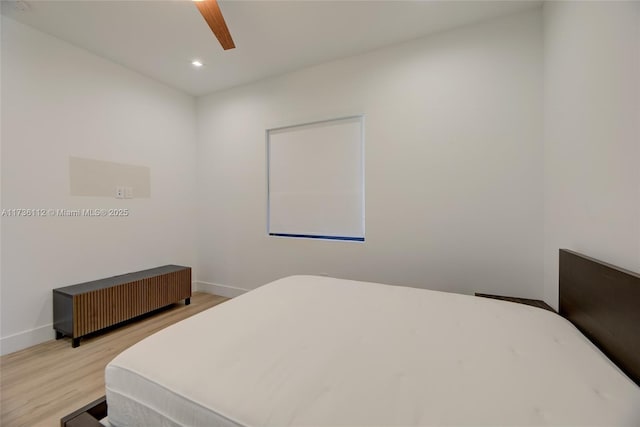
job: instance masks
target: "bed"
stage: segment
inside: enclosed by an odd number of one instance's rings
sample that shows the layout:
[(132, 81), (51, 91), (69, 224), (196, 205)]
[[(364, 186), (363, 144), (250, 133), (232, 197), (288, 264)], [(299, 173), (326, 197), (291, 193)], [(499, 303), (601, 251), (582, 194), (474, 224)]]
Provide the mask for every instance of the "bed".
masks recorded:
[[(293, 426), (564, 425), (640, 426), (640, 387), (634, 382), (639, 354), (627, 350), (637, 348), (640, 319), (640, 277), (623, 270), (623, 291), (609, 285), (608, 291), (623, 292), (624, 307), (633, 311), (617, 317), (615, 296), (594, 303), (579, 282), (583, 279), (597, 287), (593, 265), (616, 269), (566, 250), (561, 257), (561, 312), (574, 319), (577, 327), (564, 317), (542, 309), (501, 301), (427, 290), (312, 276), (296, 276), (280, 279), (174, 325), (146, 339), (117, 356), (106, 368), (106, 391), (110, 424), (119, 427), (139, 425), (170, 426)], [(602, 312), (609, 318), (604, 335), (625, 331), (612, 339), (617, 366), (595, 344), (608, 351), (612, 344), (599, 341)], [(620, 278), (605, 270), (604, 276), (618, 283)], [(594, 345), (579, 328), (592, 335)], [(619, 339), (628, 340), (620, 347)]]

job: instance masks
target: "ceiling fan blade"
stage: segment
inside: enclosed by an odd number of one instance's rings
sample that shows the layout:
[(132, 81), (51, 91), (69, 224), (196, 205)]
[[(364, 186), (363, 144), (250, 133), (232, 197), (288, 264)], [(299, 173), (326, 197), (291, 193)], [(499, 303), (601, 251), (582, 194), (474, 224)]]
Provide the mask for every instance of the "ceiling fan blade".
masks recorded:
[(216, 0), (196, 0), (195, 3), (198, 9), (222, 46), (224, 50), (235, 49), (235, 45)]

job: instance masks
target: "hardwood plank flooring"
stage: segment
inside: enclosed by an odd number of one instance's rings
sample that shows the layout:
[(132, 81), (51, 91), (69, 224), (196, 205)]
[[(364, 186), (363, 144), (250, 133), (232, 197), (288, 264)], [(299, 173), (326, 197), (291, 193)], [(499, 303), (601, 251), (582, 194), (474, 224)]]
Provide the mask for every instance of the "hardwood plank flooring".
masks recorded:
[(110, 331), (81, 340), (81, 345), (77, 348), (71, 348), (70, 339), (53, 340), (4, 356), (0, 357), (0, 425), (4, 427), (35, 426), (58, 426), (62, 417), (105, 394), (104, 383), (104, 368), (116, 355), (137, 342), (159, 330), (227, 300), (227, 298), (209, 294), (195, 292), (189, 305), (177, 304), (144, 319), (132, 322)]

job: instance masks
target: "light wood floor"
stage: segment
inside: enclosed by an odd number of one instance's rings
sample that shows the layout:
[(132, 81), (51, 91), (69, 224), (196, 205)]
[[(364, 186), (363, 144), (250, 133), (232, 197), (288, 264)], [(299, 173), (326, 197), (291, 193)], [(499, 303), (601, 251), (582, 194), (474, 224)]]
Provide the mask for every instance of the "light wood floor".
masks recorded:
[(152, 316), (126, 325), (101, 335), (81, 340), (81, 345), (75, 349), (71, 347), (70, 339), (66, 338), (58, 341), (53, 340), (4, 356), (0, 357), (0, 425), (4, 427), (23, 426), (59, 426), (62, 417), (105, 394), (104, 383), (104, 368), (118, 354), (135, 343), (157, 331), (174, 323), (227, 300), (226, 298), (204, 293), (194, 293), (189, 306), (178, 304)]

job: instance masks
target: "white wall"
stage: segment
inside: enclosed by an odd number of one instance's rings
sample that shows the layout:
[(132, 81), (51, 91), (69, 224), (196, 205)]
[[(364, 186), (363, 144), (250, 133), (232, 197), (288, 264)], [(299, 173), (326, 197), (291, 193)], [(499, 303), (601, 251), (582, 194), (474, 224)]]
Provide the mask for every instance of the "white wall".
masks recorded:
[[(443, 33), (203, 97), (195, 104), (191, 97), (3, 17), (1, 67), (2, 133), (2, 208), (63, 208), (128, 207), (133, 212), (129, 218), (2, 218), (0, 329), (3, 353), (51, 338), (51, 288), (166, 263), (196, 264), (200, 287), (231, 295), (288, 274), (313, 273), (470, 293), (480, 291), (541, 298), (557, 307), (557, 249), (567, 247), (636, 271), (640, 270), (640, 42), (640, 2), (546, 2), (543, 13), (532, 11)], [(266, 170), (264, 129), (357, 113), (366, 114), (366, 243), (354, 243), (270, 238), (266, 236)], [(152, 199), (120, 200), (69, 196), (67, 160), (69, 155), (150, 166)]]
[[(194, 221), (195, 169), (195, 102), (193, 98), (2, 16), (2, 208), (130, 208), (131, 214), (126, 218), (2, 218), (1, 324), (2, 354), (52, 338), (52, 288), (169, 263), (193, 265), (195, 261)], [(69, 196), (69, 155), (146, 166), (151, 168), (151, 198), (126, 200)]]
[[(542, 297), (543, 171), (542, 130), (542, 14), (537, 10), (471, 26), (206, 96), (198, 99), (198, 278), (204, 282), (251, 289), (279, 277), (297, 273), (324, 273), (328, 275), (468, 293), (481, 291), (535, 298)], [(366, 243), (358, 243), (277, 238), (266, 236), (265, 128), (359, 113), (366, 114)]]
[(558, 307), (558, 248), (569, 248), (634, 271), (640, 271), (640, 2), (631, 2), (546, 2), (544, 6), (545, 88), (544, 114), (545, 122), (544, 168), (545, 180), (545, 268), (545, 300)]

